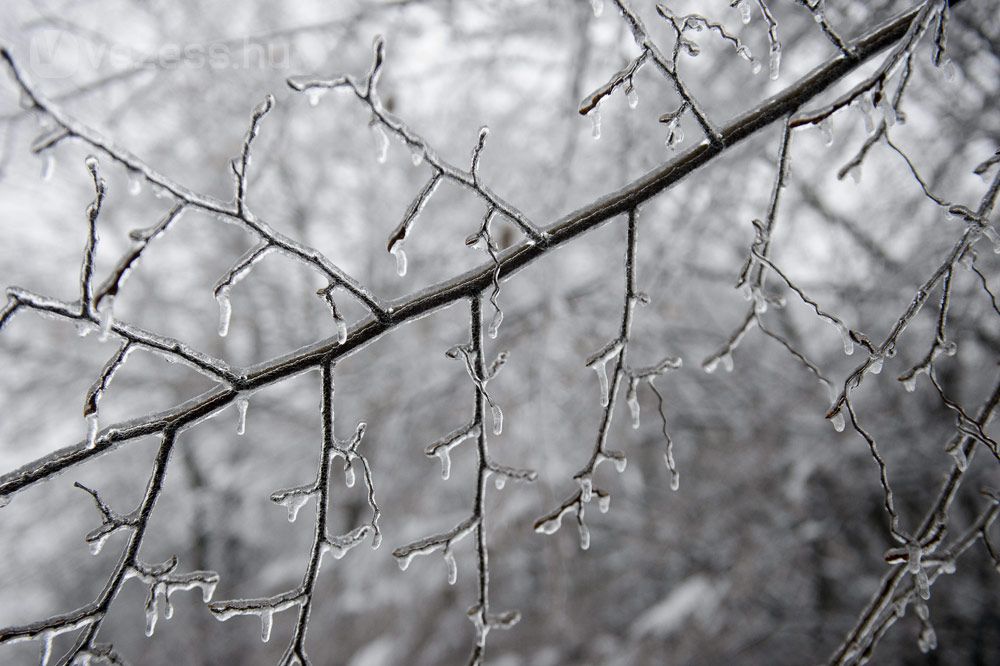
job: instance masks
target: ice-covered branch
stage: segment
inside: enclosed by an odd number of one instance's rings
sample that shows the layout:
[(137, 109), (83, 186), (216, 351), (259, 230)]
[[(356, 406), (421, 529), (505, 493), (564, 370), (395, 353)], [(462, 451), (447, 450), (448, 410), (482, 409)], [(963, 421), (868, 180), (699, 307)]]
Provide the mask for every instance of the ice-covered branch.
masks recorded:
[[(363, 83), (349, 74), (330, 79), (323, 79), (304, 77), (292, 77), (286, 81), (293, 90), (307, 94), (311, 104), (316, 105), (324, 94), (332, 89), (347, 88), (367, 107), (371, 114), (371, 125), (379, 139), (379, 161), (384, 161), (388, 145), (387, 130), (398, 138), (409, 148), (415, 165), (426, 162), (433, 172), (432, 180), (443, 178), (461, 185), (474, 192), (489, 205), (511, 220), (532, 242), (542, 245), (548, 244), (546, 233), (517, 209), (502, 199), (484, 184), (478, 176), (478, 161), (485, 135), (482, 130), (474, 153), (473, 166), (467, 171), (453, 165), (442, 157), (418, 134), (405, 123), (387, 110), (378, 96), (377, 84), (385, 58), (385, 42), (380, 34), (373, 41), (373, 62)], [(432, 192), (432, 188), (420, 204), (421, 207)], [(390, 240), (390, 249), (393, 245), (394, 233)], [(414, 214), (419, 213), (419, 207)]]

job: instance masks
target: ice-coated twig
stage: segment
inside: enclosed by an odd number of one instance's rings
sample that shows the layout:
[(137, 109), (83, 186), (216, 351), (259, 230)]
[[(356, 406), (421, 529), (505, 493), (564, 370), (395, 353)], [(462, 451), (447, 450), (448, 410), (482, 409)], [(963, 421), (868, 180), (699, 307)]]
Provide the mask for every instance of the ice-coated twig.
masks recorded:
[(496, 407), (489, 399), (485, 389), (487, 379), (493, 376), (500, 367), (497, 363), (488, 371), (485, 365), (482, 315), (482, 293), (470, 298), (470, 343), (453, 347), (448, 356), (456, 357), (461, 351), (474, 385), (475, 410), (472, 422), (425, 448), (425, 455), (442, 457), (443, 478), (448, 478), (450, 470), (449, 450), (470, 437), (476, 437), (477, 467), (475, 497), (471, 514), (448, 531), (422, 538), (395, 549), (392, 553), (401, 568), (405, 570), (415, 556), (428, 554), (439, 550), (443, 551), (449, 585), (457, 582), (457, 564), (451, 546), (469, 534), (474, 535), (477, 571), (477, 604), (467, 613), (476, 628), (476, 638), (469, 664), (480, 664), (485, 654), (486, 636), (491, 628), (509, 629), (521, 618), (517, 610), (495, 615), (490, 612), (489, 595), (490, 576), (485, 528), (487, 483), (490, 476), (494, 475), (497, 490), (501, 489), (508, 478), (520, 481), (533, 481), (538, 477), (534, 471), (516, 469), (494, 463), (490, 456), (485, 424), (487, 403), (494, 408), (494, 425), (496, 426)]
[[(321, 79), (305, 77), (292, 77), (286, 80), (289, 87), (298, 92), (303, 92), (315, 99), (331, 89), (348, 88), (369, 110), (375, 127), (383, 128), (398, 137), (414, 154), (419, 155), (419, 161), (424, 161), (441, 177), (465, 186), (516, 224), (532, 242), (545, 246), (548, 241), (547, 234), (521, 212), (502, 199), (486, 186), (472, 170), (466, 171), (444, 160), (424, 139), (401, 120), (390, 113), (383, 105), (378, 95), (377, 85), (385, 59), (385, 41), (381, 35), (375, 37), (373, 44), (373, 62), (363, 83), (350, 75), (344, 75), (331, 79)], [(484, 137), (481, 131), (473, 165), (478, 173), (478, 157)]]
[(231, 165), (236, 181), (236, 190), (235, 199), (237, 216), (242, 217), (246, 216), (246, 200), (248, 172), (251, 160), (251, 149), (253, 141), (257, 137), (261, 121), (273, 108), (275, 101), (273, 95), (268, 94), (265, 98), (253, 111), (251, 123), (243, 142), (240, 157), (232, 161)]
[(494, 268), (492, 276), (492, 290), (489, 301), (494, 308), (494, 315), (488, 330), (488, 334), (491, 339), (495, 339), (498, 335), (499, 327), (503, 319), (503, 312), (498, 301), (501, 286), (500, 279), (501, 264), (499, 257), (499, 249), (492, 235), (491, 224), (497, 210), (492, 206), (488, 208), (479, 231), (466, 238), (466, 244), (470, 247), (478, 247), (481, 243), (493, 262)]
[(323, 273), (331, 282), (335, 282), (357, 298), (376, 318), (385, 319), (387, 315), (377, 298), (352, 277), (346, 274), (316, 249), (305, 246), (279, 233), (262, 220), (246, 211), (241, 212), (233, 205), (196, 192), (176, 182), (152, 168), (138, 157), (113, 143), (98, 132), (72, 118), (37, 91), (8, 49), (0, 45), (0, 57), (11, 72), (27, 104), (65, 130), (64, 138), (78, 139), (106, 155), (127, 170), (131, 177), (140, 178), (167, 196), (188, 207), (201, 210), (216, 216), (233, 220), (255, 235), (263, 242), (269, 242), (283, 252)]
[(643, 50), (640, 54), (628, 62), (622, 69), (617, 72), (605, 83), (586, 96), (579, 106), (578, 113), (585, 116), (598, 107), (602, 99), (610, 95), (620, 86), (631, 87), (633, 77), (647, 61), (650, 56), (649, 50)]
[(400, 223), (390, 236), (387, 243), (387, 251), (395, 257), (397, 262), (397, 274), (403, 277), (406, 273), (406, 257), (402, 246), (409, 234), (413, 224), (430, 198), (434, 193), (441, 182), (442, 172), (435, 170), (431, 177), (409, 206)]
[(796, 2), (806, 8), (813, 16), (814, 20), (820, 28), (823, 33), (838, 49), (843, 55), (853, 58), (855, 56), (854, 52), (838, 33), (834, 29), (827, 18), (824, 9), (825, 0), (796, 0)]
[[(723, 135), (712, 123), (688, 90), (678, 72), (678, 56), (682, 37), (679, 33), (674, 49), (673, 56), (670, 60), (649, 36), (642, 20), (633, 10), (626, 0), (614, 0), (628, 27), (637, 45), (645, 52), (660, 71), (672, 84), (677, 94), (690, 110), (711, 144), (721, 147), (725, 145)], [(598, 113), (595, 106), (589, 113)]]
[(81, 316), (93, 316), (96, 312), (96, 305), (94, 295), (93, 277), (95, 269), (95, 258), (98, 240), (97, 223), (106, 192), (106, 182), (100, 175), (97, 157), (88, 156), (85, 161), (87, 167), (92, 177), (96, 194), (94, 201), (87, 207), (87, 238), (81, 271)]
[[(210, 604), (208, 609), (222, 622), (238, 615), (258, 615), (261, 621), (261, 637), (264, 642), (269, 640), (273, 615), (278, 612), (298, 607), (298, 613), (291, 639), (280, 661), (281, 666), (304, 665), (310, 663), (305, 647), (306, 630), (314, 598), (314, 590), (324, 555), (329, 552), (338, 560), (371, 534), (373, 548), (377, 548), (382, 540), (378, 524), (380, 512), (374, 498), (374, 487), (368, 460), (357, 451), (365, 430), (364, 423), (360, 424), (350, 440), (340, 442), (335, 435), (333, 361), (327, 358), (320, 367), (321, 375), (321, 395), (322, 437), (316, 479), (310, 484), (278, 491), (271, 495), (271, 500), (286, 507), (289, 512), (289, 519), (293, 521), (301, 507), (311, 496), (316, 498), (316, 520), (309, 561), (301, 583), (297, 588), (270, 597), (221, 601)], [(330, 471), (333, 457), (343, 456), (349, 465), (357, 459), (362, 463), (368, 488), (368, 499), (373, 512), (371, 521), (343, 535), (330, 536), (328, 532), (328, 518), (331, 482)]]
[(883, 88), (894, 73), (910, 58), (938, 12), (947, 4), (947, 0), (925, 0), (908, 25), (906, 33), (883, 60), (879, 67), (870, 75), (832, 102), (814, 111), (800, 113), (790, 120), (790, 124), (793, 128), (811, 124), (818, 124), (840, 110), (859, 100), (864, 96), (874, 92), (881, 94)]
[[(612, 196), (600, 198), (547, 227), (550, 242), (542, 245), (526, 239), (505, 251), (500, 258), (503, 274), (508, 277), (565, 243), (661, 193), (740, 142), (787, 116), (825, 91), (864, 62), (904, 38), (923, 7), (919, 7), (877, 26), (850, 43), (857, 57), (851, 60), (838, 56), (828, 60), (801, 79), (730, 122), (721, 132), (728, 140), (725, 145), (697, 145), (627, 185)], [(470, 273), (442, 281), (396, 304), (391, 315), (384, 311), (360, 323), (342, 345), (337, 337), (321, 340), (290, 355), (271, 359), (236, 373), (221, 361), (206, 365), (210, 358), (196, 353), (178, 342), (154, 345), (159, 353), (180, 355), (175, 357), (246, 390), (261, 388), (320, 365), (324, 358), (344, 358), (395, 328), (456, 301), (463, 300), (490, 287), (495, 268), (491, 263)], [(87, 450), (85, 442), (54, 451), (0, 476), (0, 503), (5, 503), (16, 493), (55, 476), (106, 451), (168, 428), (186, 428), (230, 404), (241, 392), (231, 387), (220, 387), (165, 411), (116, 424), (104, 430), (95, 450)], [(31, 108), (42, 108), (78, 136), (145, 180), (169, 193), (180, 205), (232, 217), (232, 210), (228, 205), (196, 193), (168, 179), (137, 158), (71, 118), (43, 98), (32, 95), (30, 86), (24, 96)], [(7, 302), (0, 310), (0, 328), (7, 324), (15, 313), (28, 305), (78, 321), (79, 303), (73, 306), (20, 289), (7, 290)], [(24, 79), (8, 49), (0, 49), (0, 55), (24, 87)]]
[[(605, 492), (596, 493), (593, 484), (594, 476), (601, 463), (611, 460), (619, 474), (625, 471), (627, 460), (623, 452), (609, 449), (606, 445), (621, 383), (628, 379), (627, 399), (635, 426), (638, 415), (638, 400), (634, 390), (638, 381), (645, 378), (652, 388), (652, 379), (670, 370), (681, 366), (681, 359), (668, 357), (654, 366), (633, 371), (628, 367), (627, 353), (630, 340), (634, 309), (637, 303), (649, 303), (649, 296), (638, 291), (636, 285), (636, 260), (638, 211), (632, 208), (627, 215), (627, 233), (624, 263), (624, 304), (618, 336), (589, 358), (586, 364), (597, 372), (601, 390), (602, 415), (595, 443), (589, 460), (573, 477), (579, 489), (565, 499), (559, 507), (537, 519), (534, 524), (535, 531), (545, 534), (551, 534), (558, 530), (563, 515), (572, 510), (576, 512), (581, 548), (589, 549), (590, 539), (589, 531), (584, 522), (585, 506), (597, 495), (602, 512), (606, 510), (611, 497)], [(677, 489), (677, 474), (672, 452), (672, 442), (666, 431), (665, 415), (662, 409), (662, 395), (656, 392), (660, 399), (667, 450), (666, 463), (672, 477), (671, 488)], [(607, 363), (614, 363), (613, 374), (609, 382), (606, 370)]]
[(118, 350), (107, 362), (103, 368), (100, 375), (87, 392), (84, 402), (83, 414), (88, 423), (88, 446), (93, 449), (98, 428), (98, 409), (100, 401), (111, 382), (115, 374), (124, 364), (132, 347), (132, 342), (125, 341)]
[(263, 242), (248, 250), (215, 284), (213, 293), (219, 304), (220, 312), (220, 318), (218, 331), (220, 336), (225, 337), (229, 330), (232, 311), (230, 300), (230, 291), (233, 286), (246, 277), (255, 265), (259, 262), (270, 252), (275, 249), (273, 245), (267, 242)]
[[(194, 572), (182, 575), (173, 574), (176, 564), (176, 557), (157, 567), (145, 566), (137, 557), (148, 527), (151, 515), (163, 489), (163, 483), (176, 435), (175, 430), (167, 429), (163, 433), (144, 495), (136, 509), (124, 516), (115, 513), (101, 500), (96, 492), (78, 484), (93, 497), (103, 518), (102, 526), (91, 532), (86, 539), (93, 545), (101, 542), (113, 531), (122, 528), (130, 532), (126, 544), (103, 590), (94, 601), (74, 611), (53, 616), (41, 621), (25, 625), (0, 628), (0, 644), (36, 639), (43, 641), (43, 655), (49, 653), (53, 636), (82, 628), (73, 646), (60, 662), (68, 664), (100, 650), (95, 641), (103, 620), (127, 579), (136, 576), (149, 583), (165, 597), (173, 589), (189, 589), (200, 586), (207, 601), (219, 577), (212, 572)], [(147, 599), (147, 635), (151, 634), (155, 621), (157, 595), (151, 593), (152, 603)], [(149, 620), (151, 607), (155, 619)]]

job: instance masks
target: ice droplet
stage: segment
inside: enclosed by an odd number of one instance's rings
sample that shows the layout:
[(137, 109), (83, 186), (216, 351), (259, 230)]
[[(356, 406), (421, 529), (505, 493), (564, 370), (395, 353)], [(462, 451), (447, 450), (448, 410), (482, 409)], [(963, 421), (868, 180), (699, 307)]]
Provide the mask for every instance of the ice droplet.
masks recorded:
[(762, 71), (762, 65), (760, 61), (753, 61), (751, 67), (752, 74), (757, 75)]
[(503, 414), (501, 408), (497, 405), (493, 405), (491, 409), (493, 422), (493, 431), (494, 435), (499, 435), (502, 433), (503, 423)]
[(345, 345), (348, 335), (348, 327), (346, 321), (341, 317), (337, 317), (335, 321), (337, 329), (337, 336), (338, 344)]
[(494, 479), (494, 483), (497, 490), (501, 490), (505, 487), (506, 481), (506, 476), (502, 474), (497, 474)]
[(626, 94), (628, 105), (631, 109), (637, 108), (639, 101), (638, 93), (632, 85), (629, 85), (626, 91)]
[(880, 355), (876, 355), (871, 357), (869, 365), (868, 370), (871, 374), (876, 375), (880, 374), (883, 367), (884, 358)]
[(453, 585), (457, 582), (457, 563), (453, 554), (448, 547), (444, 549), (444, 559), (447, 569), (448, 584)]
[(441, 461), (442, 471), (441, 469), (442, 479), (446, 480), (450, 478), (451, 462), (448, 446), (442, 446), (438, 449), (437, 454)]
[(679, 473), (674, 469), (670, 469), (671, 474), (670, 489), (673, 491), (677, 491), (679, 488)]
[(268, 642), (270, 638), (273, 622), (273, 613), (272, 609), (268, 608), (262, 610), (260, 614), (261, 620), (261, 636), (262, 642)]
[(488, 334), (491, 339), (496, 339), (498, 335), (498, 331), (503, 319), (503, 312), (498, 309), (495, 312), (488, 330)]
[(92, 449), (96, 447), (97, 435), (99, 427), (97, 411), (85, 416), (87, 425), (87, 448)]
[(602, 121), (599, 109), (595, 108), (591, 110), (590, 115), (592, 123), (592, 138), (596, 140), (600, 139), (601, 135), (601, 125)]
[(741, 20), (743, 24), (748, 24), (751, 20), (751, 8), (746, 0), (739, 0), (736, 5), (736, 9), (739, 11)]
[(424, 158), (424, 154), (422, 149), (418, 147), (411, 148), (411, 161), (414, 167), (418, 166), (423, 163)]
[(598, 508), (601, 513), (607, 513), (610, 508), (610, 500), (611, 502), (610, 494), (598, 496)]
[(578, 478), (577, 481), (581, 490), (581, 494), (580, 498), (583, 503), (588, 503), (591, 501), (593, 494), (593, 488), (592, 479), (589, 475), (585, 475)]
[(850, 330), (840, 322), (836, 322), (835, 324), (842, 338), (844, 353), (849, 356), (853, 354), (854, 350), (854, 343), (850, 334)]
[(356, 480), (355, 472), (352, 464), (348, 462), (344, 469), (345, 477), (345, 484), (348, 488), (352, 488), (355, 484)]
[(710, 374), (714, 373), (718, 366), (721, 357), (717, 356), (711, 358), (707, 360), (703, 364), (703, 369), (706, 373)]
[(402, 571), (406, 571), (412, 560), (413, 555), (410, 554), (402, 557), (397, 557), (397, 563)]
[(771, 80), (777, 80), (780, 74), (781, 52), (781, 45), (777, 42), (771, 43), (769, 62), (769, 76)]
[(51, 180), (54, 173), (55, 165), (55, 156), (50, 152), (45, 152), (42, 157), (42, 165), (40, 173), (40, 176), (43, 181), (47, 182)]
[(232, 308), (229, 296), (229, 291), (227, 287), (219, 290), (216, 297), (219, 307), (219, 314), (218, 333), (220, 337), (226, 337), (229, 329), (232, 312)]
[(732, 352), (730, 351), (720, 357), (720, 361), (723, 367), (726, 372), (732, 372), (734, 365)]
[(306, 92), (310, 107), (316, 107), (329, 89), (320, 87), (309, 87)]
[(578, 520), (578, 525), (580, 540), (580, 546), (582, 550), (588, 550), (590, 546), (590, 534), (589, 529), (582, 520)]
[(843, 432), (846, 426), (845, 418), (842, 412), (839, 410), (829, 417), (830, 421), (837, 432)]
[(288, 509), (288, 522), (295, 522), (297, 515), (300, 510), (308, 501), (310, 496), (305, 493), (289, 493), (286, 497), (282, 499), (280, 503)]
[(128, 170), (128, 183), (127, 187), (128, 193), (132, 196), (136, 196), (140, 194), (142, 190), (142, 184), (143, 180), (142, 175), (139, 171), (132, 169)]
[(238, 398), (236, 401), (236, 406), (238, 414), (237, 427), (237, 434), (241, 436), (245, 434), (246, 428), (246, 421), (248, 406), (249, 402), (247, 398)]
[(638, 381), (635, 379), (631, 379), (626, 400), (631, 416), (633, 429), (638, 429), (640, 426), (640, 405), (637, 394), (637, 385)]
[(829, 117), (828, 117), (819, 122), (817, 126), (821, 133), (825, 144), (828, 147), (833, 145), (834, 138), (832, 128), (832, 122)]
[(591, 0), (591, 4), (594, 16), (599, 18), (602, 14), (604, 9), (604, 0)]
[(390, 249), (390, 253), (396, 258), (396, 269), (397, 275), (401, 277), (406, 275), (407, 269), (407, 258), (404, 250), (403, 249), (401, 240), (398, 240), (393, 243)]
[(554, 534), (561, 527), (561, 515), (545, 521), (541, 523), (535, 528), (536, 532), (548, 535)]
[(907, 392), (914, 392), (916, 388), (916, 372), (913, 375), (904, 379), (902, 383), (904, 387)]

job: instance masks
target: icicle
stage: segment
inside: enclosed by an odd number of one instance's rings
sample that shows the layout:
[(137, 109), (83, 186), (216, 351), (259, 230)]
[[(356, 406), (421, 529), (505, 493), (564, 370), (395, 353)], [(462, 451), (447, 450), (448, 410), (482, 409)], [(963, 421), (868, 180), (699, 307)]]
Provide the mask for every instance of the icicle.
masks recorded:
[(51, 180), (55, 169), (55, 156), (50, 152), (45, 152), (42, 157), (42, 165), (40, 175), (41, 179), (47, 182)]
[(436, 453), (441, 460), (442, 471), (441, 469), (442, 479), (446, 480), (450, 478), (451, 462), (449, 452), (449, 448), (446, 446), (441, 446)]
[(498, 491), (504, 489), (506, 482), (506, 476), (502, 474), (498, 474), (495, 476), (494, 483), (495, 487)]
[(850, 334), (850, 330), (840, 322), (834, 322), (842, 338), (844, 353), (849, 356), (853, 354), (854, 350), (854, 343)]
[(576, 478), (581, 490), (580, 498), (583, 503), (588, 503), (591, 501), (593, 494), (593, 488), (592, 479), (589, 474)]
[(598, 508), (601, 513), (607, 513), (610, 508), (610, 503), (611, 499), (609, 494), (607, 495), (603, 495), (598, 497)]
[(356, 478), (354, 469), (352, 464), (348, 462), (345, 467), (344, 471), (345, 475), (345, 484), (348, 488), (352, 488), (355, 484)]
[(448, 584), (453, 585), (457, 582), (457, 564), (453, 554), (447, 546), (444, 550), (444, 559), (447, 569)]
[(245, 434), (246, 426), (246, 419), (249, 402), (247, 398), (241, 398), (236, 399), (236, 406), (238, 413), (237, 430), (237, 434), (241, 436)]
[(590, 546), (590, 533), (588, 528), (584, 522), (582, 516), (578, 519), (578, 527), (580, 539), (580, 546), (582, 550), (588, 550)]
[(309, 87), (306, 92), (309, 104), (312, 107), (316, 107), (328, 90), (327, 88), (319, 87)]
[(157, 604), (157, 598), (155, 593), (146, 608), (145, 615), (146, 622), (145, 629), (145, 633), (146, 637), (152, 637), (154, 632), (158, 617)]
[(613, 463), (615, 468), (618, 473), (624, 473), (627, 466), (627, 459), (623, 454), (618, 457), (613, 458)]
[(922, 629), (918, 639), (918, 647), (922, 653), (927, 653), (937, 648), (937, 641), (934, 629), (929, 624)]
[(87, 425), (87, 448), (91, 449), (95, 448), (99, 426), (98, 421), (98, 415), (96, 411), (85, 416)]
[(260, 616), (261, 620), (261, 640), (265, 643), (269, 641), (272, 629), (273, 621), (273, 610), (270, 608), (266, 608), (261, 610)]
[(503, 319), (503, 311), (498, 309), (495, 312), (488, 330), (488, 334), (491, 339), (496, 339), (498, 335), (498, 331)]
[(599, 381), (601, 406), (607, 406), (609, 402), (609, 381), (607, 375), (606, 367), (607, 359), (604, 359), (592, 366), (596, 373)]
[(377, 152), (376, 155), (377, 162), (380, 164), (384, 164), (387, 159), (389, 144), (389, 138), (382, 126), (376, 122), (375, 124), (372, 124), (372, 129), (375, 139)]
[(771, 80), (776, 80), (779, 78), (781, 57), (781, 45), (777, 42), (773, 42), (770, 47), (769, 70), (769, 76)]
[(868, 370), (871, 374), (876, 375), (880, 374), (883, 367), (884, 359), (882, 355), (873, 355), (870, 360), (871, 361)]
[(114, 323), (113, 309), (114, 301), (114, 296), (109, 295), (101, 299), (98, 309), (99, 319), (99, 341), (104, 342), (108, 339)]
[(902, 381), (904, 387), (907, 392), (914, 392), (916, 388), (916, 379), (917, 373), (914, 373), (912, 376), (908, 377)]
[(675, 468), (670, 470), (671, 474), (670, 489), (673, 491), (677, 491), (679, 488), (679, 474)]
[(339, 315), (335, 318), (335, 322), (337, 330), (337, 336), (338, 344), (342, 345), (346, 343), (348, 332), (348, 327), (346, 321)]
[(829, 117), (827, 117), (818, 123), (817, 126), (823, 136), (824, 144), (828, 147), (833, 145), (834, 138), (832, 128), (832, 122)]
[(42, 645), (41, 649), (40, 662), (40, 666), (47, 666), (49, 661), (52, 650), (53, 636), (52, 632), (46, 632), (48, 631), (42, 633), (41, 638)]
[(858, 104), (863, 116), (866, 131), (869, 135), (875, 132), (875, 126), (873, 118), (874, 111), (875, 111), (871, 96), (868, 94), (863, 94), (860, 98)]
[(838, 408), (838, 411), (831, 415), (829, 419), (834, 428), (838, 432), (843, 432), (846, 426), (845, 418), (842, 412)]
[(592, 137), (596, 140), (600, 139), (601, 135), (601, 123), (602, 121), (599, 109), (595, 107), (595, 108), (591, 110), (590, 115), (592, 123)]
[(493, 405), (491, 409), (493, 422), (493, 431), (494, 435), (499, 435), (502, 433), (503, 423), (503, 414), (501, 408), (497, 405)]
[(602, 14), (604, 9), (604, 0), (591, 0), (591, 4), (594, 16), (599, 18)]
[(110, 532), (106, 532), (99, 537), (91, 541), (89, 545), (91, 554), (95, 556), (99, 555), (107, 539), (110, 535)]
[(626, 88), (626, 95), (628, 106), (632, 109), (637, 108), (639, 101), (638, 94), (634, 86), (630, 80)]
[(397, 275), (401, 277), (406, 275), (407, 269), (407, 258), (402, 246), (402, 240), (396, 240), (391, 246), (389, 251), (396, 258), (396, 269)]
[(953, 457), (956, 466), (959, 471), (963, 472), (967, 469), (968, 461), (962, 446), (959, 445), (947, 452)]
[(751, 12), (751, 8), (746, 0), (739, 0), (736, 5), (736, 9), (739, 11), (741, 20), (743, 24), (748, 24), (751, 20), (752, 15)]
[(295, 522), (299, 510), (308, 502), (310, 495), (305, 493), (289, 493), (279, 502), (288, 509), (288, 522)]
[(218, 333), (220, 337), (226, 337), (229, 329), (232, 311), (231, 303), (229, 297), (229, 289), (224, 287), (217, 292), (216, 298), (218, 302), (220, 314), (218, 328)]
[(631, 378), (626, 399), (631, 416), (633, 429), (638, 429), (640, 426), (640, 406), (637, 394), (638, 379)]

